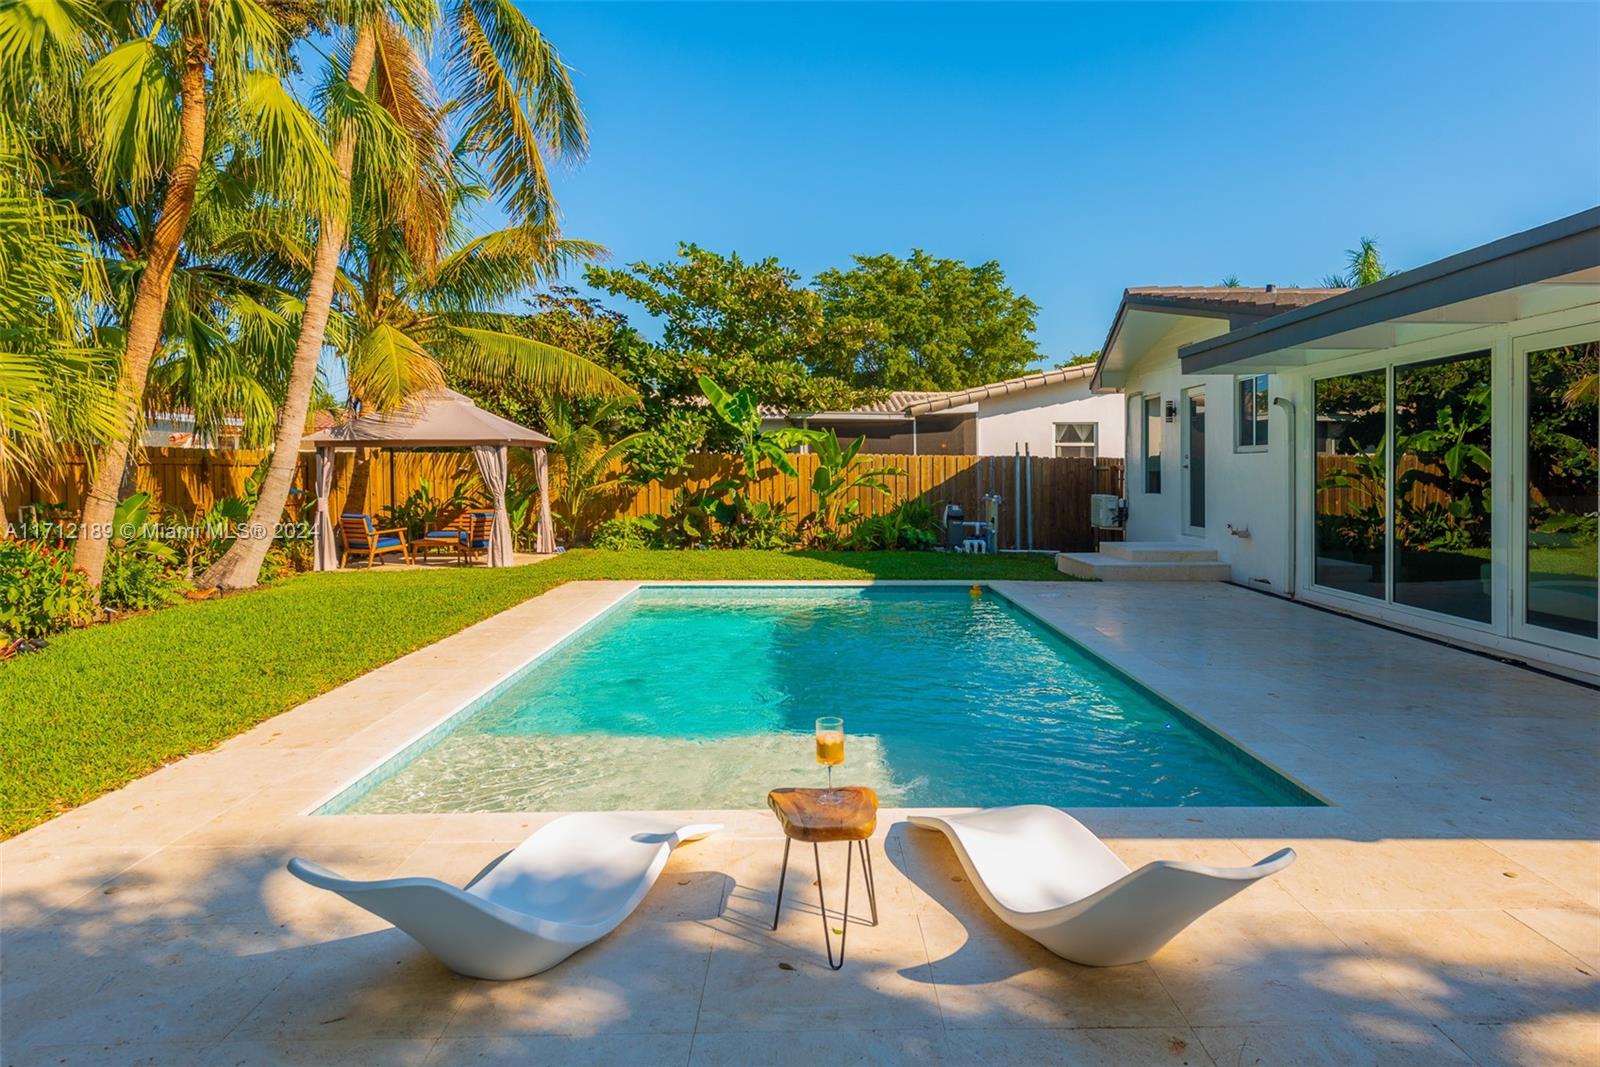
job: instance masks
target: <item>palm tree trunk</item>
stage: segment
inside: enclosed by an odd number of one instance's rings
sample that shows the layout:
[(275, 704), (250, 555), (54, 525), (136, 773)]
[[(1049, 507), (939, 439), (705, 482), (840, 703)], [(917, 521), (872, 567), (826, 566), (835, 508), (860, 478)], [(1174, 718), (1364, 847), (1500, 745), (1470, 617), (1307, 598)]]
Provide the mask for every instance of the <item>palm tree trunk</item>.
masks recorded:
[(171, 281), (194, 203), (199, 171), (205, 152), (207, 42), (202, 36), (188, 35), (183, 38), (184, 65), (180, 78), (180, 135), (178, 151), (129, 317), (117, 391), (119, 403), (117, 434), (104, 442), (90, 482), (82, 521), (74, 551), (74, 563), (87, 574), (91, 586), (99, 586), (113, 533), (111, 528), (127, 463), (134, 445), (133, 436), (138, 425), (149, 368), (161, 338)]
[[(343, 215), (325, 214), (320, 221), (316, 251), (285, 400), (278, 415), (272, 455), (252, 513), (232, 546), (198, 580), (201, 588), (241, 589), (255, 585), (282, 515), (295, 471), (331, 308), (334, 284), (346, 240), (355, 135), (347, 129), (334, 145), (334, 158), (347, 199)], [(353, 49), (347, 83), (357, 92), (364, 92), (375, 64), (376, 27), (370, 19), (360, 28)]]

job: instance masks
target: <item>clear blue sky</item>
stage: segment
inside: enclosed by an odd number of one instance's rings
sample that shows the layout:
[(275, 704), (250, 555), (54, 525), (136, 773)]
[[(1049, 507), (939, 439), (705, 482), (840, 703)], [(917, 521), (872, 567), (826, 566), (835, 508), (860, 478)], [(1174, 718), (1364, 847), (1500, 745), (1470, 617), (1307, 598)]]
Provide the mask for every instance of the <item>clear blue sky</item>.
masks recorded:
[(1361, 235), (1375, 235), (1392, 267), (1412, 266), (1600, 203), (1600, 4), (1238, 5), (523, 4), (575, 70), (592, 128), (592, 157), (557, 183), (567, 233), (605, 243), (619, 262), (666, 259), (681, 239), (751, 257), (775, 255), (807, 277), (856, 253), (927, 251), (968, 260), (998, 259), (1013, 285), (1040, 304), (1038, 339), (1049, 360), (1100, 346), (1123, 287), (1142, 284), (1210, 284), (1235, 271), (1246, 284), (1317, 284)]

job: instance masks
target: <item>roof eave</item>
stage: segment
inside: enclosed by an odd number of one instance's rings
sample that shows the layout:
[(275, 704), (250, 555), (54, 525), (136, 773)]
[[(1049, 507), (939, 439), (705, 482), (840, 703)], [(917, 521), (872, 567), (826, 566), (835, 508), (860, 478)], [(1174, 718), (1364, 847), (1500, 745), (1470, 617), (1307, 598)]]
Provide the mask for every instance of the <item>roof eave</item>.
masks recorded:
[(1456, 254), (1369, 285), (1232, 329), (1225, 334), (1179, 347), (1182, 371), (1192, 374), (1300, 345), (1333, 335), (1501, 291), (1600, 266), (1600, 206)]

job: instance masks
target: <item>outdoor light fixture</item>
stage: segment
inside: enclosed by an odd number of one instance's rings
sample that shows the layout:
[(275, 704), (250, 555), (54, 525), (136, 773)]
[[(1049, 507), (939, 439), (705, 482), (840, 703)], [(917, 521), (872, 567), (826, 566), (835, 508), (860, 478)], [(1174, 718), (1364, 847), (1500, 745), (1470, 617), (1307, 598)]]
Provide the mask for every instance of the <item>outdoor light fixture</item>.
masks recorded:
[(1165, 403), (1165, 416), (1164, 421), (1168, 423), (1174, 422), (1177, 412), (1177, 405), (1175, 401), (1168, 399)]

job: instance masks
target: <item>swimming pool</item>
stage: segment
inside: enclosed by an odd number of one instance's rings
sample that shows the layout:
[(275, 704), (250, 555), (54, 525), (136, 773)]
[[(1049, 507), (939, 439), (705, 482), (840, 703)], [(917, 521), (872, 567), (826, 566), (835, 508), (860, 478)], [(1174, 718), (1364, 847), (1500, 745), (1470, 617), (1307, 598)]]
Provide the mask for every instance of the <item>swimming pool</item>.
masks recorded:
[(376, 768), (319, 809), (321, 814), (368, 813), (757, 808), (774, 785), (823, 785), (824, 770), (814, 762), (813, 721), (823, 715), (843, 716), (848, 740), (837, 783), (872, 785), (885, 806), (983, 806), (1036, 802), (1064, 806), (1294, 806), (1320, 803), (1300, 788), (996, 594), (948, 586), (804, 587), (644, 587), (549, 653)]

